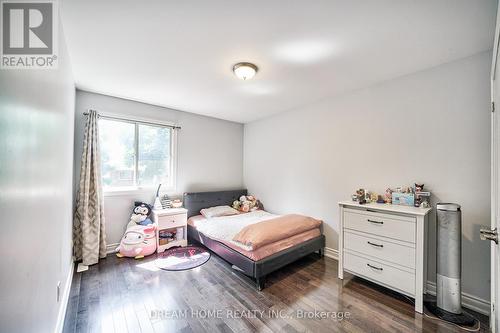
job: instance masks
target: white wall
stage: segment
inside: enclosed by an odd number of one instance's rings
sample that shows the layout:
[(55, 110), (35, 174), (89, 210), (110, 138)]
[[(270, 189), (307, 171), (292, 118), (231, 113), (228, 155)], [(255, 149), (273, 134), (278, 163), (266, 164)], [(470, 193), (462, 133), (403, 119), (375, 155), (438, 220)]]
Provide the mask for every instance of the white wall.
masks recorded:
[[(486, 300), (489, 300), (489, 243), (479, 241), (479, 224), (490, 225), (490, 103), (489, 73), (492, 56), (487, 52), (462, 60), (403, 77), (343, 96), (326, 100), (266, 119), (245, 125), (244, 142), (244, 182), (249, 191), (260, 198), (268, 210), (279, 213), (299, 212), (320, 218), (326, 222), (325, 231), (328, 247), (337, 249), (338, 229), (338, 201), (348, 199), (355, 190), (361, 187), (381, 193), (389, 186), (409, 185), (416, 181), (425, 183), (425, 188), (433, 192), (434, 202), (445, 201), (461, 203), (463, 210), (463, 291)], [(433, 214), (431, 222), (429, 280), (435, 280), (435, 223)]]
[[(205, 191), (242, 188), (243, 150), (243, 125), (236, 123), (174, 110), (118, 98), (77, 90), (76, 97), (75, 140), (75, 182), (79, 177), (84, 125), (85, 121), (83, 113), (90, 108), (101, 112), (133, 116), (171, 122), (183, 127), (178, 133), (178, 154), (176, 190), (168, 195), (181, 195), (187, 191)], [(108, 244), (118, 243), (123, 235), (124, 229), (129, 220), (134, 200), (140, 200), (153, 203), (154, 191), (146, 191), (133, 194), (114, 196), (105, 196), (104, 205)]]
[(56, 287), (59, 280), (63, 291), (72, 268), (72, 194), (74, 101), (75, 91), (73, 79), (62, 31), (59, 31), (59, 68), (55, 70), (0, 70), (0, 211), (2, 211), (0, 239), (1, 257), (0, 292), (0, 332), (54, 332), (62, 302), (56, 301)]

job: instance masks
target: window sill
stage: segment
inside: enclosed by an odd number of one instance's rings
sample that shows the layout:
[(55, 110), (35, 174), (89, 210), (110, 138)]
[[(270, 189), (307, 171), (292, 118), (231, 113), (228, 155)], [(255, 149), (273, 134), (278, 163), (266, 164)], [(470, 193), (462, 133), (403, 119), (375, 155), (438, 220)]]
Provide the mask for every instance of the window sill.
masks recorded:
[[(129, 187), (111, 188), (103, 189), (103, 196), (105, 197), (126, 196), (144, 194), (150, 194), (153, 196), (155, 195), (157, 188), (156, 186), (154, 187)], [(172, 188), (165, 188), (161, 187), (160, 195), (168, 193), (175, 190)]]

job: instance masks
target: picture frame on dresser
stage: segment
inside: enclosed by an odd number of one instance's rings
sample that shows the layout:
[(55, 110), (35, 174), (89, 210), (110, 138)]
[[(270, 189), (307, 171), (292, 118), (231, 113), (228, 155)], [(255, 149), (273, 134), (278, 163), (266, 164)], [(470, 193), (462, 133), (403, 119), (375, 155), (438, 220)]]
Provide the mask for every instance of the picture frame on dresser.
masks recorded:
[(388, 288), (415, 299), (415, 311), (423, 314), (423, 295), (426, 291), (427, 273), (427, 238), (429, 214), (433, 208), (421, 208), (417, 207), (375, 203), (361, 204), (350, 201), (339, 202), (339, 248), (338, 275), (339, 279), (344, 279), (344, 271)]

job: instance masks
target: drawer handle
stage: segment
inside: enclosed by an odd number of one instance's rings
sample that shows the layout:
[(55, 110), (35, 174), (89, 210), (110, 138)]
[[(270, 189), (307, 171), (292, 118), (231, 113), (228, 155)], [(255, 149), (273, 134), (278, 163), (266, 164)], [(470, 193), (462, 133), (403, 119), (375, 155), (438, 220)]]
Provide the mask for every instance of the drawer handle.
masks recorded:
[(367, 219), (368, 222), (376, 224), (384, 224), (384, 222), (382, 221), (378, 221)]
[(373, 246), (374, 246), (378, 247), (383, 248), (383, 245), (381, 244), (371, 243), (373, 242), (367, 241), (367, 243)]
[(367, 266), (374, 269), (381, 271), (384, 269), (381, 267), (377, 267), (372, 265), (368, 263), (367, 262)]

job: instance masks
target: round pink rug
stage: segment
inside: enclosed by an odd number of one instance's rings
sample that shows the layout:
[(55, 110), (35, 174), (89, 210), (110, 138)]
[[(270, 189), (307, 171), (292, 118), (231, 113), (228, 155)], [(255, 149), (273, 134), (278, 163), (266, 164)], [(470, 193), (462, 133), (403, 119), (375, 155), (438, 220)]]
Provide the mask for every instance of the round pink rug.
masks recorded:
[(157, 259), (155, 260), (157, 267), (164, 270), (173, 271), (178, 271), (191, 269), (202, 265), (207, 262), (210, 258), (210, 253), (206, 249), (196, 246), (188, 246), (186, 247), (182, 247), (172, 248), (167, 250), (162, 253), (158, 254)]

